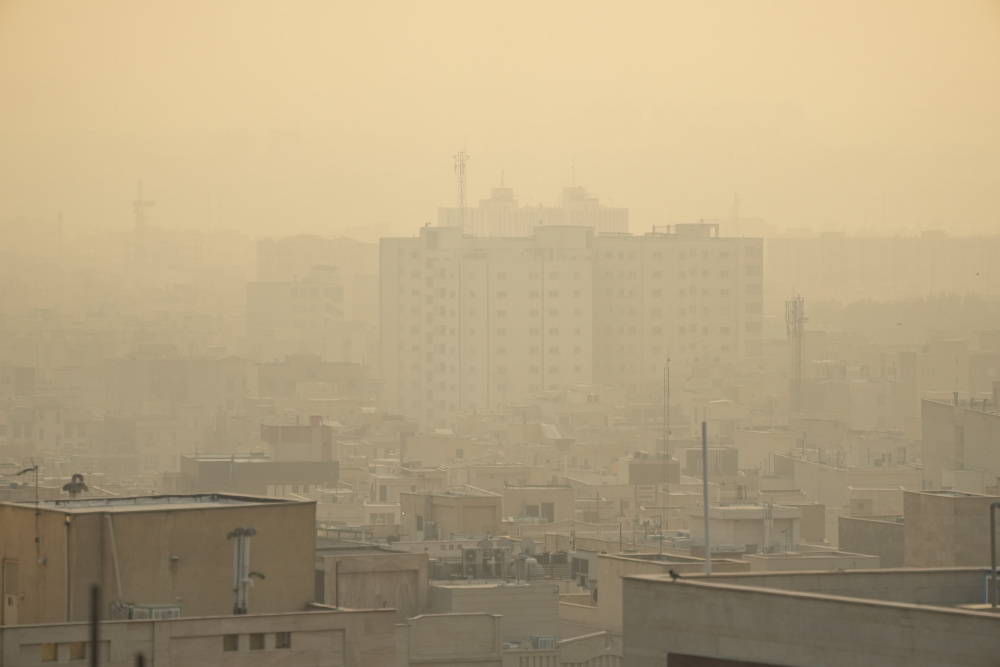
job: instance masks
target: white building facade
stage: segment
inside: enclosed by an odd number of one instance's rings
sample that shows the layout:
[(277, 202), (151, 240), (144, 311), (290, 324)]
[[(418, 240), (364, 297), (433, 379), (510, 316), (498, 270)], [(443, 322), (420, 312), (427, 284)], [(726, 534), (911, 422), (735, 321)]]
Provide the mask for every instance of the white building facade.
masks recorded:
[(487, 238), (464, 235), (459, 227), (422, 227), (419, 237), (382, 239), (380, 252), (381, 368), (386, 409), (419, 419), (423, 427), (451, 427), (460, 415), (499, 411), (504, 406), (573, 384), (595, 383), (625, 387), (629, 395), (639, 397), (658, 388), (668, 354), (680, 364), (722, 364), (757, 355), (762, 327), (762, 239), (720, 239), (714, 225), (680, 225), (641, 236), (622, 234), (597, 235), (586, 226), (538, 226), (531, 237)]

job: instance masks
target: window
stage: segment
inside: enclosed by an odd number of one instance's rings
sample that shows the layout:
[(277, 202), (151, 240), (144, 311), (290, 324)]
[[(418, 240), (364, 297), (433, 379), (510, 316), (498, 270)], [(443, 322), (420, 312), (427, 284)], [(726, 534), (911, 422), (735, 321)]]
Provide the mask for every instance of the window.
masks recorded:
[(291, 649), (291, 632), (279, 632), (275, 634), (275, 649)]
[(41, 662), (55, 662), (57, 659), (57, 645), (54, 643), (43, 643), (41, 646)]
[(223, 652), (238, 651), (238, 635), (234, 634), (228, 634), (223, 636)]
[(263, 650), (265, 647), (265, 637), (264, 633), (251, 633), (249, 636), (249, 650)]
[(79, 641), (69, 643), (69, 654), (70, 660), (82, 660), (86, 659), (86, 642)]

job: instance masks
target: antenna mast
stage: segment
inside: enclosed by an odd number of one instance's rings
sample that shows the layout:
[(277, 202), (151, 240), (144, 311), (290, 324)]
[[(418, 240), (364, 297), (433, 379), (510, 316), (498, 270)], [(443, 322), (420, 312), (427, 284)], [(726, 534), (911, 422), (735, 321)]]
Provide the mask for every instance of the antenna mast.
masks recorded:
[(454, 167), (457, 178), (457, 205), (459, 222), (459, 226), (463, 229), (463, 233), (470, 233), (471, 230), (467, 229), (467, 222), (466, 215), (467, 209), (466, 186), (466, 163), (469, 157), (464, 149), (454, 156), (455, 163)]
[(786, 329), (788, 339), (791, 344), (792, 362), (792, 384), (790, 396), (790, 412), (800, 413), (802, 409), (803, 348), (804, 344), (804, 327), (806, 320), (803, 296), (798, 295), (785, 303)]
[(133, 203), (133, 209), (135, 217), (135, 226), (137, 231), (141, 231), (145, 229), (145, 225), (147, 218), (145, 209), (154, 205), (155, 201), (144, 200), (142, 193), (142, 179), (138, 184), (138, 194), (137, 198)]

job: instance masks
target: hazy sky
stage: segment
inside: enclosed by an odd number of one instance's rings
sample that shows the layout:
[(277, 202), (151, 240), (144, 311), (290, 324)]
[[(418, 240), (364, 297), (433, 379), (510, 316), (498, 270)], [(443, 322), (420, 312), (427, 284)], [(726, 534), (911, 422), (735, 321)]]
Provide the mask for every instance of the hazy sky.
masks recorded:
[(238, 227), (252, 234), (306, 231), (330, 232), (383, 221), (406, 235), (456, 199), (451, 155), (466, 146), (470, 200), (485, 197), (503, 173), (522, 202), (553, 203), (572, 177), (606, 201), (631, 208), (633, 232), (658, 224), (727, 215), (735, 192), (740, 192), (743, 212), (780, 226), (900, 232), (940, 226), (959, 232), (1000, 232), (1000, 3), (995, 0), (783, 2), (399, 2), (0, 0), (0, 217), (52, 217), (62, 209), (68, 229), (129, 229), (137, 179), (156, 202), (151, 221), (164, 227)]

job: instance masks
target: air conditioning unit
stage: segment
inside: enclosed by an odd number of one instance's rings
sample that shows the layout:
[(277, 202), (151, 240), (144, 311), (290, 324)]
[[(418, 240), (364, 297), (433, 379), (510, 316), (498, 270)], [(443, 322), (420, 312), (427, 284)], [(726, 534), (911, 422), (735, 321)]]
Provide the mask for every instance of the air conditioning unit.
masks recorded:
[(470, 577), (476, 577), (481, 567), (483, 558), (483, 552), (481, 548), (476, 547), (462, 548), (462, 570), (463, 576)]
[(555, 650), (557, 647), (557, 641), (555, 637), (549, 636), (532, 636), (530, 639), (533, 648), (537, 650)]
[(158, 604), (144, 604), (112, 603), (111, 618), (118, 620), (159, 620), (181, 618), (181, 609), (180, 605)]

